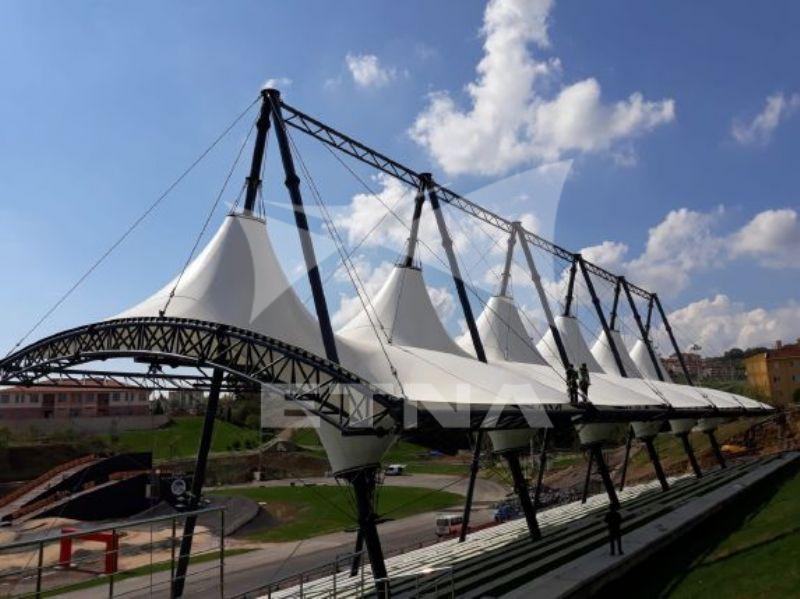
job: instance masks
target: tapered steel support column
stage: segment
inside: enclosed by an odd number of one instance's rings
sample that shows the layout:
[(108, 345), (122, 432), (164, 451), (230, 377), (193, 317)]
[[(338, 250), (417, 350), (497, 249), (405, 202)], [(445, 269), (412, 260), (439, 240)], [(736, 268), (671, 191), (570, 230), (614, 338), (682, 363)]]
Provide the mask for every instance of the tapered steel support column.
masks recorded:
[[(451, 273), (476, 356), (479, 361), (486, 363), (487, 359), (482, 341), (480, 337), (456, 256), (439, 201), (435, 185), (430, 173), (421, 173), (420, 177), (423, 185), (427, 192), (441, 238), (441, 242), (446, 254)], [(477, 437), (475, 451), (471, 468), (468, 490), (465, 504), (460, 541), (465, 540), (469, 522), (475, 481), (479, 465), (480, 450), (483, 440), (483, 431), (479, 431)]]
[(609, 326), (613, 331), (616, 327), (616, 319), (617, 321), (619, 303), (621, 288), (621, 283), (619, 278), (615, 286), (613, 299), (612, 308), (609, 319)]
[(510, 272), (512, 263), (516, 237), (517, 233), (513, 228), (508, 240), (503, 271), (502, 271), (499, 291), (499, 295), (505, 297), (508, 293), (508, 289), (510, 278)]
[(725, 469), (727, 465), (724, 458), (717, 440), (715, 436), (715, 430), (706, 431), (712, 450), (719, 464), (721, 469)]
[[(296, 226), (298, 231), (323, 343), (327, 359), (337, 364), (340, 362), (324, 290), (300, 190), (300, 180), (296, 173), (288, 136), (281, 109), (280, 93), (275, 89), (265, 90), (271, 102), (271, 112), (285, 175), (285, 183), (292, 203)], [(373, 506), (376, 472), (375, 466), (353, 471), (347, 478), (353, 487), (358, 513), (359, 525), (370, 560), (370, 565), (379, 595), (383, 596), (389, 593), (385, 587), (386, 568), (376, 524), (377, 517)]]
[(470, 473), (462, 518), (462, 523), (459, 538), (459, 542), (464, 542), (468, 533), (471, 510), (474, 494), (474, 489), (480, 463), (480, 455), (484, 437), (484, 432), (480, 429), (477, 434), (473, 456), (470, 468)]
[(611, 350), (620, 376), (627, 377), (627, 375), (621, 357), (620, 351), (615, 342), (613, 337), (601, 303), (596, 293), (593, 282), (587, 268), (584, 260), (580, 254), (576, 254), (575, 259), (581, 270), (585, 282), (602, 327)]
[(267, 90), (262, 90), (262, 103), (259, 117), (256, 124), (257, 131), (251, 164), (250, 174), (246, 179), (246, 191), (244, 207), (244, 212), (249, 215), (253, 212), (261, 183), (261, 170), (268, 131), (270, 127), (271, 102), (269, 98)]
[(302, 198), (300, 191), (300, 180), (296, 172), (285, 124), (281, 113), (280, 100), (280, 94), (276, 89), (265, 90), (271, 102), (271, 112), (275, 127), (275, 132), (279, 147), (285, 174), (285, 182), (293, 207), (294, 216), (300, 239), (304, 259), (327, 359), (338, 364), (339, 358), (329, 312)]
[(550, 429), (546, 428), (543, 433), (543, 439), (539, 459), (539, 463), (537, 475), (537, 480), (534, 495), (534, 509), (538, 510), (540, 503), (540, 498), (543, 481), (543, 478), (546, 467), (547, 453), (547, 449), (549, 438), (549, 433)]
[(630, 428), (627, 436), (626, 443), (623, 465), (621, 475), (619, 487), (620, 492), (624, 489), (631, 447), (634, 436), (634, 431)]
[(370, 560), (370, 564), (379, 596), (387, 596), (388, 592), (386, 580), (387, 574), (383, 552), (377, 530), (377, 515), (374, 508), (374, 500), (375, 478), (378, 470), (375, 467), (357, 470), (346, 477), (353, 488), (358, 514), (359, 531), (363, 535), (363, 539)]
[(702, 472), (697, 461), (687, 433), (682, 433), (678, 435), (681, 440), (684, 450), (687, 455), (690, 464), (695, 475), (698, 479), (702, 477)]
[(647, 450), (650, 459), (653, 465), (654, 471), (663, 491), (669, 490), (669, 486), (654, 444), (654, 437), (647, 437), (642, 440)]
[(688, 385), (694, 386), (694, 384), (685, 362), (683, 354), (678, 345), (671, 326), (659, 298), (658, 298), (657, 294), (653, 294), (652, 297), (658, 310), (674, 350), (677, 356)]
[(573, 259), (570, 269), (564, 309), (563, 316), (570, 316), (572, 304), (574, 297), (574, 289), (577, 267), (577, 260)]
[[(190, 495), (186, 511), (194, 511), (198, 509), (204, 483), (207, 466), (208, 456), (210, 450), (215, 419), (219, 403), (219, 399), (223, 376), (223, 371), (217, 367), (213, 372), (198, 452), (191, 484)], [(171, 597), (182, 597), (189, 564), (194, 531), (196, 524), (197, 516), (188, 516), (185, 521), (180, 544), (179, 556), (171, 591)]]
[(643, 323), (629, 286), (625, 278), (621, 276), (619, 280), (625, 293), (635, 321), (639, 330), (641, 338), (647, 349), (649, 356), (659, 380), (664, 381), (662, 366), (657, 357), (649, 334), (650, 320), (652, 312), (652, 299), (650, 300), (647, 319), (647, 326)]
[(528, 485), (523, 474), (519, 459), (519, 455), (517, 451), (511, 451), (503, 454), (508, 464), (509, 469), (511, 473), (515, 491), (519, 499), (522, 510), (526, 520), (530, 536), (534, 540), (538, 540), (541, 536), (534, 507), (531, 501)]
[(513, 225), (519, 238), (532, 281), (535, 287), (542, 308), (545, 313), (546, 318), (557, 347), (562, 365), (566, 371), (570, 362), (560, 332), (557, 327), (549, 302), (531, 251), (520, 222), (516, 221)]
[(588, 498), (589, 487), (592, 471), (594, 456), (593, 450), (589, 449), (588, 454), (588, 460), (587, 467), (583, 489), (581, 504), (585, 504)]
[(364, 541), (363, 534), (360, 527), (358, 528), (353, 558), (351, 562), (350, 576), (355, 577), (358, 573), (361, 566)]
[(604, 458), (600, 444), (593, 444), (590, 449), (595, 455), (595, 460), (604, 486), (609, 499), (610, 505), (618, 509), (620, 506), (619, 501)]
[(406, 250), (406, 255), (402, 263), (404, 267), (408, 268), (413, 266), (414, 258), (418, 241), (418, 236), (420, 219), (425, 197), (425, 187), (423, 185), (418, 188), (415, 201), (411, 227)]

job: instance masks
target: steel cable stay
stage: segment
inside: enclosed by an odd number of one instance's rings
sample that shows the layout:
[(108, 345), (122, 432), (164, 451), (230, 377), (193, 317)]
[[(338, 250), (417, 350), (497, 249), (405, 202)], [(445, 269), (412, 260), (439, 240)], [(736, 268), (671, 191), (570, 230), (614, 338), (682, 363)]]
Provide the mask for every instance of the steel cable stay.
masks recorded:
[(10, 349), (4, 357), (7, 357), (14, 353), (27, 339), (35, 331), (74, 293), (105, 260), (118, 248), (161, 203), (234, 128), (261, 98), (256, 97), (212, 142), (209, 146), (198, 155), (195, 159), (145, 210), (140, 216), (135, 219), (117, 240), (113, 243), (100, 256), (60, 297)]
[[(168, 308), (182, 280), (184, 275), (192, 260), (220, 202), (240, 160), (246, 146), (255, 127), (254, 121), (239, 149), (223, 183), (213, 202), (201, 227), (196, 237), (193, 245), (180, 271), (175, 283), (170, 292), (163, 308), (160, 313), (162, 316), (166, 314)], [(245, 187), (243, 183), (242, 190)]]
[[(502, 324), (506, 325), (508, 331), (534, 352), (539, 353), (532, 338), (525, 336), (518, 332), (495, 310), (485, 301), (481, 298), (477, 291), (473, 290), (474, 284), (470, 283), (469, 288), (473, 294), (483, 306), (485, 311), (491, 312)], [(477, 264), (482, 261), (496, 278), (500, 281), (503, 273), (498, 273), (492, 265), (490, 265), (484, 254), (475, 247), (474, 242), (459, 220), (454, 220), (479, 257)], [(517, 306), (519, 314), (523, 314), (528, 321), (533, 330), (553, 353), (557, 353), (552, 346), (550, 342), (546, 340), (545, 334), (539, 328), (524, 312), (520, 306)], [(499, 242), (484, 229), (481, 221), (477, 221), (477, 228), (483, 233), (494, 243), (495, 247), (503, 249), (499, 244)], [(546, 364), (562, 381), (566, 382), (565, 376), (556, 368), (548, 362)], [(524, 267), (516, 261), (512, 254), (512, 263), (522, 268)], [(470, 272), (468, 267), (466, 271), (469, 276)]]
[[(379, 195), (373, 191), (365, 181), (360, 177), (329, 148), (328, 149), (336, 158), (356, 179), (364, 188), (368, 193), (378, 200), (401, 225), (410, 231), (410, 226), (392, 209), (388, 206)], [(473, 284), (465, 282), (465, 287), (477, 300), (484, 308), (489, 310), (501, 320), (505, 321), (496, 311), (487, 304), (476, 290)], [(429, 252), (441, 265), (444, 270), (449, 268), (447, 264), (437, 251), (430, 247), (424, 239), (418, 238), (417, 242)], [(439, 365), (412, 352), (407, 348), (396, 346), (395, 347), (418, 358), (450, 375), (451, 375), (461, 380), (465, 380), (457, 374), (449, 371), (443, 368)], [(565, 376), (556, 369), (548, 364), (548, 365), (563, 381)]]
[[(406, 397), (403, 385), (399, 378), (397, 370), (389, 355), (381, 338), (381, 331), (386, 337), (386, 330), (377, 313), (368, 292), (355, 267), (350, 260), (345, 250), (344, 243), (329, 213), (322, 197), (307, 167), (302, 155), (287, 130), (287, 136), (292, 147), (299, 160), (303, 173), (307, 179), (307, 183), (323, 216), (324, 221), (344, 267), (368, 319), (371, 327), (378, 341), (391, 372), (397, 383), (402, 397)], [(380, 332), (373, 319), (373, 315), (380, 327)], [(370, 308), (374, 314), (368, 313)], [(366, 299), (362, 295), (362, 291)]]

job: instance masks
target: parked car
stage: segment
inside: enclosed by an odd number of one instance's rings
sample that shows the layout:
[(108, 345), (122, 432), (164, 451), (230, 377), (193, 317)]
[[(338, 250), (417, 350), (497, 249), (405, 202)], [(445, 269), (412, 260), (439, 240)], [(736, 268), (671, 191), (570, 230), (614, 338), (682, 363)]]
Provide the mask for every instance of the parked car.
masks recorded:
[(384, 472), (386, 476), (403, 476), (406, 466), (407, 465), (397, 464), (391, 464), (386, 467)]

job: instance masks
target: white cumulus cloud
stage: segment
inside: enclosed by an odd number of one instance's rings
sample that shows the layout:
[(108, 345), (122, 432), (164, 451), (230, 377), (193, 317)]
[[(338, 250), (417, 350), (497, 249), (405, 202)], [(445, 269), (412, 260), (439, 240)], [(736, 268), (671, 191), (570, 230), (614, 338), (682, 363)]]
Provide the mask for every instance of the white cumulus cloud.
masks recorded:
[(783, 93), (776, 93), (766, 98), (763, 110), (750, 121), (734, 120), (731, 127), (731, 134), (737, 142), (743, 145), (763, 145), (769, 142), (773, 133), (781, 122), (790, 116), (800, 105), (800, 94), (795, 93), (788, 96)]
[(710, 355), (719, 354), (732, 347), (748, 348), (761, 345), (770, 346), (777, 340), (791, 341), (800, 336), (800, 304), (793, 300), (773, 309), (756, 308), (748, 309), (742, 304), (731, 300), (727, 295), (719, 294), (694, 302), (669, 314), (669, 320), (674, 328), (683, 333), (683, 342), (701, 345), (703, 353)]
[[(428, 105), (417, 117), (409, 132), (412, 138), (427, 150), (447, 173), (496, 175), (520, 165), (555, 160), (568, 153), (614, 150), (617, 145), (675, 119), (675, 107), (673, 99), (650, 101), (637, 91), (625, 99), (609, 104), (601, 99), (601, 84), (593, 77), (561, 86), (562, 66), (558, 58), (541, 59), (529, 50), (532, 45), (542, 51), (550, 46), (547, 28), (553, 0), (490, 0), (483, 16), (484, 54), (477, 66), (477, 78), (466, 87), (471, 107), (463, 110), (448, 92), (436, 92), (430, 96)], [(613, 153), (619, 164), (633, 164), (636, 156), (629, 145)]]
[(373, 54), (347, 54), (345, 60), (347, 66), (355, 83), (359, 86), (364, 88), (373, 87), (380, 87), (386, 85), (397, 77), (397, 69), (382, 66), (378, 57)]

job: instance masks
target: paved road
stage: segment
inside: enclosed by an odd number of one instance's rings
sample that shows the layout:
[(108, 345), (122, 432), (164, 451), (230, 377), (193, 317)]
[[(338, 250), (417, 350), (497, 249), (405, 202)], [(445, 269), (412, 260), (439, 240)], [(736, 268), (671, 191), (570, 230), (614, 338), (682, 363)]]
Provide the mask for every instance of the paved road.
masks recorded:
[[(337, 532), (298, 542), (271, 544), (267, 547), (225, 559), (224, 596), (228, 597), (251, 590), (268, 582), (311, 569), (316, 566), (332, 562), (338, 557), (353, 552), (355, 533)], [(384, 549), (387, 554), (423, 542), (427, 544), (436, 541), (434, 526), (436, 512), (429, 512), (378, 525)], [(217, 569), (201, 572), (214, 566), (216, 562), (206, 562), (190, 569), (185, 596), (201, 598), (219, 598), (219, 573)], [(491, 503), (506, 496), (506, 489), (496, 482), (478, 479), (476, 486), (476, 498), (471, 522), (476, 525), (484, 524), (492, 519)], [(466, 494), (466, 483), (455, 476), (420, 474), (398, 477), (386, 477), (385, 485), (412, 486), (438, 489), (451, 484), (446, 490)], [(167, 596), (169, 572), (153, 575), (153, 591), (142, 586), (150, 584), (150, 577), (140, 577), (119, 582), (115, 586), (115, 594), (135, 598)], [(98, 587), (65, 596), (74, 599), (88, 597), (107, 597), (107, 587)], [(304, 482), (318, 484), (336, 484), (332, 478), (308, 478)], [(287, 481), (264, 481), (253, 485), (274, 486), (285, 486)], [(459, 512), (461, 508), (457, 507), (445, 511)]]
[[(384, 481), (384, 486), (395, 486), (416, 487), (441, 490), (458, 494), (466, 495), (468, 478), (450, 475), (430, 474), (410, 474), (401, 476), (385, 476)], [(510, 489), (495, 481), (478, 477), (476, 481), (474, 498), (476, 502), (496, 502), (506, 497)], [(296, 484), (331, 485), (337, 484), (335, 479), (331, 477), (309, 477), (297, 481)], [(287, 486), (291, 481), (287, 479), (280, 479), (249, 483), (244, 486), (262, 486), (266, 487)], [(224, 487), (216, 487), (214, 491), (224, 491)]]

